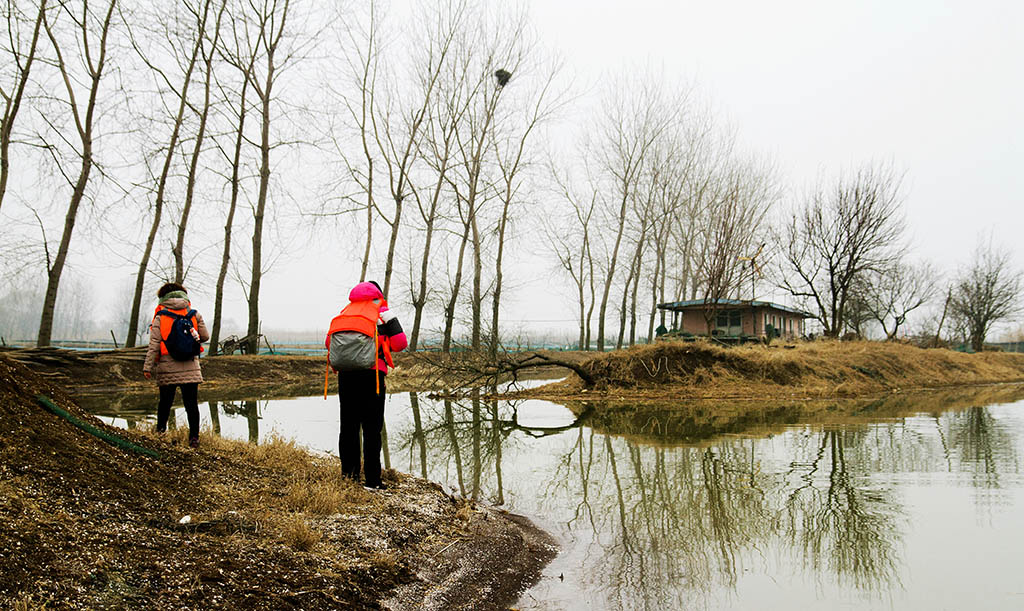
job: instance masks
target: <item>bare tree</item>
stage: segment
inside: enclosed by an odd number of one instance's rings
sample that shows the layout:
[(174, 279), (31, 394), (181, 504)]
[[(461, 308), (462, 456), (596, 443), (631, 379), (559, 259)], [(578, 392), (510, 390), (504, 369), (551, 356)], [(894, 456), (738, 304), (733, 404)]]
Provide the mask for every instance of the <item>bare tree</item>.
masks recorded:
[[(0, 57), (6, 66), (1, 73), (4, 79), (0, 86), (0, 96), (3, 102), (3, 110), (0, 116), (0, 207), (2, 205), (7, 188), (10, 170), (10, 147), (13, 129), (31, 73), (32, 65), (35, 59), (46, 8), (47, 0), (40, 0), (34, 18), (30, 22), (16, 1), (8, 0), (0, 9), (5, 21), (7, 33), (0, 45)], [(31, 34), (25, 42), (22, 29), (26, 23), (31, 23)]]
[(1021, 311), (1021, 297), (1022, 289), (1019, 272), (1011, 267), (1011, 253), (1007, 250), (996, 248), (990, 240), (978, 243), (969, 266), (960, 271), (954, 282), (950, 306), (954, 317), (960, 321), (969, 336), (972, 349), (979, 351), (983, 349), (986, 337), (995, 322), (1010, 319)]
[(646, 157), (659, 137), (677, 119), (677, 114), (682, 107), (683, 95), (668, 99), (652, 77), (628, 84), (618, 83), (612, 86), (599, 121), (596, 153), (602, 170), (609, 182), (609, 192), (613, 194), (615, 208), (609, 220), (614, 236), (613, 245), (609, 254), (598, 316), (597, 350), (603, 352), (605, 344), (605, 327), (608, 301), (617, 270), (619, 251), (626, 228), (629, 206), (639, 181)]
[(223, 306), (224, 285), (229, 267), (234, 219), (241, 192), (242, 152), (245, 141), (245, 125), (249, 109), (248, 96), (253, 69), (258, 56), (254, 53), (244, 52), (236, 29), (232, 51), (224, 50), (226, 59), (238, 72), (240, 90), (235, 97), (230, 90), (224, 90), (223, 95), (228, 105), (235, 107), (235, 126), (233, 131), (234, 141), (230, 152), (222, 150), (222, 154), (230, 162), (230, 195), (227, 215), (225, 220), (223, 246), (220, 266), (215, 287), (215, 303), (214, 316), (211, 330), (210, 349), (211, 354), (216, 354), (219, 344)]
[[(356, 201), (357, 208), (365, 212), (365, 238), (359, 280), (364, 281), (367, 276), (372, 252), (374, 219), (378, 211), (376, 200), (376, 171), (379, 157), (375, 148), (377, 129), (377, 105), (380, 46), (380, 19), (377, 1), (368, 4), (366, 31), (360, 31), (354, 27), (348, 29), (348, 44), (354, 51), (346, 55), (350, 72), (353, 76), (356, 93), (355, 100), (345, 94), (338, 94), (344, 103), (353, 122), (358, 130), (362, 165), (353, 164), (345, 153), (342, 145), (335, 143), (352, 179), (366, 200), (361, 205)], [(346, 210), (333, 214), (346, 214)], [(342, 197), (347, 201), (350, 197)]]
[[(429, 295), (428, 288), (429, 264), (443, 197), (448, 183), (448, 176), (455, 144), (455, 131), (468, 105), (468, 98), (459, 96), (465, 89), (457, 84), (449, 88), (448, 93), (438, 98), (436, 111), (426, 130), (427, 164), (434, 174), (426, 197), (421, 197), (421, 190), (413, 189), (420, 217), (423, 222), (424, 241), (421, 255), (418, 280), (410, 279), (411, 304), (414, 308), (414, 319), (409, 347), (415, 351), (418, 346), (424, 310)], [(450, 329), (446, 336), (450, 343)]]
[(282, 43), (291, 17), (291, 0), (261, 0), (248, 3), (244, 14), (248, 54), (259, 56), (248, 76), (252, 88), (257, 97), (257, 111), (260, 122), (260, 135), (258, 146), (260, 156), (258, 193), (253, 210), (252, 258), (247, 298), (249, 319), (247, 329), (250, 353), (257, 353), (260, 327), (259, 300), (263, 271), (263, 230), (269, 195), (271, 172), (270, 154), (273, 147), (271, 140), (271, 126), (274, 104), (277, 94), (274, 88), (283, 70), (295, 57)]
[[(473, 268), (472, 293), (470, 297), (471, 315), (471, 348), (475, 351), (481, 350), (483, 286), (483, 247), (480, 227), (481, 209), (487, 196), (485, 172), (486, 156), (499, 100), (512, 74), (517, 72), (525, 57), (526, 50), (517, 44), (524, 36), (525, 16), (520, 15), (516, 20), (502, 28), (501, 36), (497, 37), (485, 53), (480, 70), (485, 77), (473, 85), (480, 92), (478, 102), (466, 116), (465, 131), (457, 131), (459, 180), (453, 185), (460, 202), (460, 215), (464, 206), (464, 240), (472, 239)], [(480, 30), (481, 41), (487, 40), (489, 31)]]
[(562, 216), (556, 224), (553, 217), (545, 217), (542, 221), (547, 239), (560, 265), (570, 277), (575, 287), (579, 329), (578, 350), (589, 350), (590, 324), (587, 309), (587, 297), (586, 290), (589, 285), (589, 304), (592, 312), (594, 300), (593, 257), (590, 248), (591, 240), (592, 220), (596, 207), (597, 189), (590, 189), (589, 199), (585, 199), (571, 188), (569, 178), (561, 176), (554, 164), (550, 164), (550, 172), (556, 183), (562, 199), (571, 206), (571, 213), (566, 215), (572, 219), (567, 224)]
[(499, 102), (509, 80), (526, 59), (529, 49), (526, 16), (521, 12), (497, 20), (495, 14), (482, 11), (473, 17), (477, 19), (458, 41), (456, 66), (467, 74), (464, 84), (468, 108), (454, 133), (454, 163), (447, 182), (455, 194), (462, 229), (455, 273), (449, 285), (450, 291), (444, 306), (444, 325), (443, 350), (450, 349), (458, 298), (461, 291), (465, 251), (468, 245), (472, 245), (472, 291), (469, 298), (470, 314), (470, 346), (475, 351), (481, 350), (482, 326), (484, 237), (480, 230), (485, 203), (496, 196), (490, 185), (490, 144)]
[(634, 252), (626, 272), (622, 298), (619, 314), (619, 330), (615, 349), (621, 349), (624, 343), (627, 320), (627, 304), (632, 296), (632, 305), (629, 318), (631, 331), (630, 345), (635, 343), (636, 302), (639, 282), (644, 262), (643, 254), (648, 240), (647, 236), (651, 229), (653, 212), (655, 187), (653, 181), (644, 181), (639, 183), (634, 196), (632, 205), (634, 217), (631, 223), (636, 234), (633, 240)]
[(400, 88), (393, 85), (393, 102), (383, 109), (379, 120), (375, 123), (380, 129), (373, 135), (387, 171), (389, 193), (392, 204), (391, 216), (382, 215), (390, 229), (387, 253), (385, 257), (384, 292), (388, 294), (394, 268), (394, 263), (405, 200), (415, 188), (412, 182), (412, 173), (421, 151), (418, 145), (436, 102), (436, 95), (449, 63), (449, 59), (456, 37), (466, 18), (467, 4), (462, 0), (454, 0), (433, 13), (428, 13), (431, 25), (424, 36), (423, 55), (414, 60), (414, 69), (418, 79), (417, 87), (406, 102), (398, 92)]
[(859, 339), (867, 337), (868, 327), (875, 319), (870, 303), (873, 298), (871, 292), (875, 274), (868, 272), (855, 277), (851, 285), (846, 307), (844, 313), (844, 324), (843, 338), (850, 334)]
[(538, 127), (552, 115), (565, 98), (564, 93), (554, 91), (554, 85), (559, 69), (556, 64), (540, 75), (538, 91), (520, 99), (531, 101), (524, 114), (515, 113), (506, 119), (506, 123), (514, 124), (510, 130), (502, 130), (502, 136), (494, 138), (495, 158), (500, 174), (497, 184), (498, 199), (501, 204), (501, 210), (496, 228), (497, 250), (495, 257), (495, 272), (492, 291), (492, 310), (490, 336), (488, 349), (490, 358), (496, 358), (499, 342), (501, 299), (504, 279), (502, 268), (506, 242), (506, 231), (517, 204), (522, 204), (523, 175), (528, 166), (531, 155), (528, 146)]
[[(654, 260), (651, 276), (651, 300), (648, 323), (648, 341), (652, 341), (656, 335), (655, 320), (658, 311), (657, 304), (667, 302), (667, 286), (670, 267), (679, 268), (682, 276), (688, 276), (689, 250), (697, 223), (692, 221), (686, 213), (697, 206), (688, 206), (687, 187), (694, 179), (694, 171), (697, 166), (699, 147), (706, 128), (704, 117), (692, 116), (687, 127), (663, 139), (652, 157), (645, 180), (649, 180), (654, 190), (655, 203), (651, 247)], [(665, 326), (665, 311), (661, 310), (660, 326)], [(674, 250), (683, 253), (681, 257), (669, 256)], [(673, 244), (673, 234), (684, 236)]]
[[(63, 102), (74, 123), (78, 144), (73, 145), (68, 141), (80, 166), (75, 178), (62, 172), (72, 189), (72, 193), (65, 217), (61, 241), (53, 258), (46, 247), (47, 281), (37, 341), (38, 346), (48, 346), (51, 340), (54, 312), (58, 291), (79, 209), (86, 196), (86, 190), (94, 163), (94, 122), (101, 83), (107, 63), (108, 39), (117, 0), (110, 0), (105, 10), (97, 14), (91, 10), (87, 0), (80, 3), (60, 2), (54, 8), (55, 15), (43, 13), (43, 24), (53, 49), (55, 65), (60, 74), (67, 97)], [(70, 21), (74, 41), (63, 39), (57, 28), (62, 17)], [(80, 53), (79, 57), (68, 56), (67, 49), (73, 45)], [(78, 98), (80, 83), (85, 83), (85, 102)], [(81, 12), (76, 14), (72, 10), (81, 6)], [(52, 129), (56, 127), (52, 120), (47, 120)], [(55, 159), (59, 166), (61, 160)]]
[(803, 303), (821, 324), (826, 336), (838, 337), (844, 327), (845, 315), (854, 280), (862, 273), (881, 270), (896, 260), (903, 251), (904, 222), (901, 209), (900, 178), (890, 165), (864, 166), (851, 176), (842, 177), (829, 187), (819, 187), (802, 208), (794, 212), (782, 230), (774, 237), (782, 251), (782, 263), (777, 284)]
[(865, 307), (872, 317), (882, 328), (887, 340), (894, 340), (900, 328), (905, 325), (908, 314), (932, 301), (935, 297), (938, 289), (938, 274), (929, 263), (913, 264), (898, 262), (878, 273), (872, 273), (867, 277)]
[(198, 121), (186, 179), (186, 190), (178, 225), (177, 238), (172, 251), (175, 264), (175, 282), (184, 282), (187, 271), (184, 264), (184, 244), (189, 217), (192, 207), (199, 169), (198, 163), (203, 147), (211, 105), (211, 87), (213, 79), (214, 60), (219, 42), (221, 30), (221, 21), (227, 5), (227, 0), (221, 0), (211, 35), (207, 41), (208, 32), (207, 23), (213, 0), (204, 0), (201, 9), (189, 9), (197, 19), (196, 37), (200, 44), (200, 58), (204, 65), (203, 88), (203, 97), (198, 107), (193, 109)]
[(737, 164), (726, 169), (726, 174), (721, 177), (717, 192), (707, 209), (707, 227), (704, 233), (704, 243), (697, 260), (697, 269), (703, 281), (704, 314), (708, 335), (714, 330), (720, 303), (739, 291), (746, 278), (740, 258), (750, 252), (760, 240), (760, 225), (772, 202), (769, 174), (750, 166)]
[[(155, 243), (160, 227), (169, 179), (174, 158), (178, 152), (178, 143), (184, 122), (193, 72), (202, 54), (203, 41), (211, 2), (206, 0), (201, 7), (193, 12), (195, 19), (183, 37), (170, 23), (164, 27), (173, 50), (170, 55), (175, 56), (181, 55), (184, 61), (180, 78), (170, 74), (154, 58), (150, 58), (146, 46), (134, 37), (130, 19), (123, 17), (133, 47), (153, 75), (160, 89), (168, 92), (175, 97), (176, 109), (172, 121), (162, 165), (157, 179), (152, 222), (137, 272), (125, 347), (134, 347), (137, 340), (142, 297), (147, 272)], [(181, 274), (176, 274), (176, 278), (179, 282)], [(181, 44), (185, 49), (178, 49)]]

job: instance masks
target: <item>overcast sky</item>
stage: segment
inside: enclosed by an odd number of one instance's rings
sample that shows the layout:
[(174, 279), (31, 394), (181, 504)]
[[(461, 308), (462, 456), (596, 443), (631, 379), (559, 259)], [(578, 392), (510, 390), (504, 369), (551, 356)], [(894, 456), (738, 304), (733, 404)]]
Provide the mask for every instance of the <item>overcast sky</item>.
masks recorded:
[(775, 155), (787, 181), (797, 192), (820, 175), (871, 160), (890, 160), (906, 172), (905, 188), (908, 218), (918, 253), (948, 269), (968, 256), (979, 232), (992, 230), (997, 241), (1013, 246), (1022, 226), (1024, 195), (1024, 2), (875, 1), (871, 2), (680, 2), (644, 0), (629, 2), (533, 1), (532, 12), (545, 40), (553, 41), (579, 71), (592, 73), (626, 63), (663, 65), (666, 73), (692, 78), (736, 128), (742, 142)]

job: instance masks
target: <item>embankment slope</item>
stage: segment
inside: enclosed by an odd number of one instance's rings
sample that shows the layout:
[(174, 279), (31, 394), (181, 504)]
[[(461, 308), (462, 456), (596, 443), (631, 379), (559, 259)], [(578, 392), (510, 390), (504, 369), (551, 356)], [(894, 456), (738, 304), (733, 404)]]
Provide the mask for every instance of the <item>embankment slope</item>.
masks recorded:
[(706, 342), (661, 342), (608, 353), (583, 361), (582, 366), (596, 382), (587, 386), (575, 373), (567, 379), (529, 392), (531, 396), (566, 397), (597, 393), (614, 397), (745, 398), (814, 398), (870, 396), (908, 390), (1024, 381), (1024, 354), (993, 352), (968, 354), (942, 349), (923, 349), (904, 344), (887, 342), (840, 342), (820, 341), (799, 344), (791, 347), (768, 347), (757, 345), (732, 348), (719, 346)]
[[(182, 431), (165, 435), (113, 429), (79, 409), (62, 386), (0, 356), (0, 598), (26, 608), (239, 609), (444, 608), (454, 601), (468, 608), (506, 608), (554, 554), (549, 539), (526, 522), (448, 495), (432, 483), (388, 471), (384, 476), (391, 489), (372, 492), (339, 477), (337, 462), (312, 456), (287, 442), (272, 439), (258, 446), (202, 435), (198, 452), (186, 447)], [(35, 399), (40, 393), (81, 421), (159, 453), (156, 459), (111, 445), (42, 408)]]

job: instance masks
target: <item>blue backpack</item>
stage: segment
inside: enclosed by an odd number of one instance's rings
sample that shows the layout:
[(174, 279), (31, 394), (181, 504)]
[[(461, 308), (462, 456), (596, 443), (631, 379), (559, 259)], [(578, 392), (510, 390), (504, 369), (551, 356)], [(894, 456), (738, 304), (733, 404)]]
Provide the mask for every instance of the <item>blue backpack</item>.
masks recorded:
[(190, 361), (201, 353), (201, 344), (193, 335), (193, 318), (196, 314), (196, 310), (189, 310), (184, 316), (165, 309), (159, 311), (158, 314), (174, 318), (167, 338), (162, 340), (167, 352), (175, 361)]

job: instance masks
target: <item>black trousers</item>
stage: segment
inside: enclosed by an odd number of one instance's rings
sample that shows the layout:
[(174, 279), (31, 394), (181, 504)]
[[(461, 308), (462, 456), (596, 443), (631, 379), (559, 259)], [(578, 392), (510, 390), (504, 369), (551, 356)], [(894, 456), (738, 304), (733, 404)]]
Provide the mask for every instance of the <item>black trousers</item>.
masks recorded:
[(157, 418), (157, 432), (165, 432), (175, 394), (176, 388), (180, 387), (188, 422), (190, 439), (198, 438), (200, 417), (198, 407), (198, 383), (191, 383), (187, 384), (171, 384), (159, 386), (159, 402)]
[[(340, 415), (339, 452), (343, 475), (358, 480), (360, 473), (360, 431), (362, 434), (362, 466), (366, 485), (375, 486), (381, 483), (381, 433), (384, 421), (385, 389), (385, 373), (374, 370), (338, 372)], [(376, 388), (379, 380), (379, 394)]]

